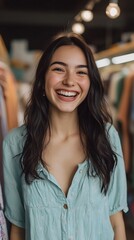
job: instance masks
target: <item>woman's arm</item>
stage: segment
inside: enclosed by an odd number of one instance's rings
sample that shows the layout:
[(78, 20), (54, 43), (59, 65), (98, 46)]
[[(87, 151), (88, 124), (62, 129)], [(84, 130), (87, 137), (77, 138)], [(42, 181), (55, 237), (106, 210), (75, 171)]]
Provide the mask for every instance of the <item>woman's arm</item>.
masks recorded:
[(111, 223), (114, 231), (114, 240), (126, 240), (125, 226), (122, 213), (121, 211), (117, 213), (110, 216)]
[(17, 226), (12, 224), (11, 227), (10, 240), (25, 240), (25, 230), (23, 228), (17, 227)]

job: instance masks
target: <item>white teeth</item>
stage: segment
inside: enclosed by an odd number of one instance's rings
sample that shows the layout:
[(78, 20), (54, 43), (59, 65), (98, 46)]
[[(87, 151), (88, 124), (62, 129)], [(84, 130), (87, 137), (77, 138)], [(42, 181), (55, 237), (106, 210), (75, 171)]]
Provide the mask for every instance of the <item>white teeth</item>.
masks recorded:
[(57, 91), (57, 93), (64, 96), (73, 97), (77, 95), (77, 93), (75, 92), (71, 92), (60, 90), (61, 91)]

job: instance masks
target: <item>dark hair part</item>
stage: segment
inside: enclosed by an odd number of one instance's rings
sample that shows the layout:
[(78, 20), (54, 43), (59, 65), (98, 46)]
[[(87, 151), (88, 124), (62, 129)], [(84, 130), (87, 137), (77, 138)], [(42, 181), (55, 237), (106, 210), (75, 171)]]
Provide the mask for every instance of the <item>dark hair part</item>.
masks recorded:
[(81, 136), (84, 135), (85, 141), (81, 140), (87, 157), (92, 163), (92, 170), (91, 172), (92, 176), (96, 175), (99, 177), (102, 184), (101, 187), (101, 191), (107, 192), (108, 187), (110, 180), (110, 176), (116, 162), (117, 158), (111, 147), (106, 130), (106, 126), (107, 122), (112, 123), (112, 120), (107, 110), (105, 101), (104, 96), (104, 92), (102, 83), (99, 72), (97, 67), (92, 53), (87, 43), (83, 39), (83, 38), (73, 33), (65, 34), (59, 37), (54, 39), (43, 54), (39, 62), (36, 73), (35, 81), (33, 87), (31, 98), (28, 104), (25, 114), (25, 121), (27, 132), (26, 140), (24, 146), (21, 159), (23, 159), (22, 165), (23, 171), (25, 175), (26, 182), (29, 184), (31, 179), (40, 178), (37, 171), (37, 165), (41, 162), (43, 163), (42, 157), (42, 153), (44, 146), (44, 142), (47, 130), (50, 134), (49, 115), (49, 103), (47, 97), (43, 96), (44, 91), (45, 79), (45, 75), (50, 63), (52, 56), (57, 48), (61, 46), (70, 45), (75, 45), (79, 47), (83, 52), (85, 56), (87, 61), (90, 83), (90, 88), (87, 96), (78, 108), (79, 127)]

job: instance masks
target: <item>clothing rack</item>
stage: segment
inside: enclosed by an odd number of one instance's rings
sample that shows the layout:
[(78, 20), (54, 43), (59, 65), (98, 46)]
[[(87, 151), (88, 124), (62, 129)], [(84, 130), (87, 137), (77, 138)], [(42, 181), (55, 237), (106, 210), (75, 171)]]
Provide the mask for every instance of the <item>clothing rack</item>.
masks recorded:
[(8, 240), (7, 222), (6, 221), (4, 214), (3, 189), (3, 172), (2, 149), (2, 145), (4, 137), (5, 137), (9, 130), (10, 130), (14, 127), (17, 127), (17, 95), (14, 76), (13, 75), (11, 70), (10, 69), (10, 59), (4, 42), (2, 36), (0, 36), (0, 81), (1, 79), (0, 88), (0, 239)]

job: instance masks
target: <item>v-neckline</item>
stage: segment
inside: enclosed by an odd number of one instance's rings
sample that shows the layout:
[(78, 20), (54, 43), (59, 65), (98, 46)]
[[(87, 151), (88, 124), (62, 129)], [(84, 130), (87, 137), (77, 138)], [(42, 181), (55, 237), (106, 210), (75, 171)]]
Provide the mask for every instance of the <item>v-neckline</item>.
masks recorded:
[(82, 162), (77, 164), (77, 169), (74, 174), (71, 182), (67, 192), (65, 195), (65, 193), (62, 189), (55, 176), (51, 173), (44, 167), (42, 163), (40, 163), (40, 170), (42, 170), (49, 180), (54, 184), (61, 190), (67, 200), (68, 196), (68, 194), (70, 190), (77, 175), (79, 171), (80, 171), (85, 167), (83, 166), (87, 166), (88, 162), (88, 160), (86, 159)]

